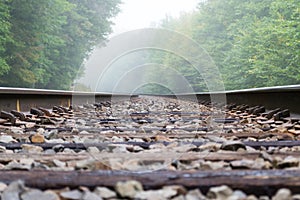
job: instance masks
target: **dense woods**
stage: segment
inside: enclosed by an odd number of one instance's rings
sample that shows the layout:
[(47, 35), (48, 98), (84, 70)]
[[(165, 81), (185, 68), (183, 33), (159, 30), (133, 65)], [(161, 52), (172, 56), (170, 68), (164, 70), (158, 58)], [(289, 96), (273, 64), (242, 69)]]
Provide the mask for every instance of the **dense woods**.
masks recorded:
[(111, 23), (110, 19), (116, 15), (118, 11), (119, 0), (38, 0), (0, 0), (0, 7), (0, 86), (27, 87), (38, 88), (69, 89), (80, 68), (82, 63), (93, 47), (106, 39), (111, 30)]
[[(221, 73), (226, 90), (269, 86), (295, 84), (300, 84), (300, 0), (199, 0), (198, 7), (192, 12), (183, 14), (177, 18), (167, 17), (161, 22), (160, 27), (176, 31), (185, 35), (199, 44), (208, 54)], [(112, 19), (119, 11), (118, 6), (121, 0), (38, 0), (0, 0), (0, 86), (64, 89), (69, 89), (80, 69), (83, 62), (95, 46), (101, 42), (106, 40), (111, 31)], [(163, 51), (145, 52), (151, 62), (160, 64), (161, 69), (153, 71), (148, 70), (146, 76), (164, 80), (171, 85), (177, 84), (173, 77), (175, 71), (183, 75), (196, 92), (208, 91), (203, 75), (193, 68), (189, 62), (178, 55)], [(149, 84), (139, 91), (146, 92), (170, 92), (168, 85), (160, 86), (153, 84)], [(139, 55), (136, 60), (143, 60)]]
[[(209, 0), (200, 2), (196, 11), (189, 13), (184, 13), (178, 18), (167, 17), (161, 24), (162, 27), (180, 32), (191, 38), (207, 51), (222, 74), (222, 78), (226, 89), (235, 89), (282, 85), (295, 84), (300, 84), (300, 0), (295, 0)], [(188, 63), (173, 55), (164, 53), (159, 56), (155, 53), (154, 57), (165, 65), (179, 70), (192, 85), (195, 91), (199, 92), (207, 90), (205, 83)], [(145, 92), (164, 91), (164, 89), (156, 86), (147, 87)], [(152, 72), (152, 76), (156, 75), (161, 77), (160, 73)], [(168, 73), (163, 76), (168, 79)]]

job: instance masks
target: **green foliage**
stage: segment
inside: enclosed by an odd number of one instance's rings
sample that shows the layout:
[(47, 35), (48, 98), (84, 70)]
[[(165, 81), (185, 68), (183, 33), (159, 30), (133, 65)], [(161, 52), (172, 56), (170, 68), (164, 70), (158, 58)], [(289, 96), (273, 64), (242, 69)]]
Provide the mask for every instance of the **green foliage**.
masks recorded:
[(110, 32), (110, 28), (111, 22), (108, 20), (115, 15), (118, 10), (117, 6), (119, 2), (118, 0), (51, 0), (42, 0), (38, 1), (32, 0), (15, 0), (4, 3), (0, 3), (0, 19), (4, 20), (9, 18), (9, 23), (5, 26), (1, 24), (0, 31), (5, 30), (11, 40), (0, 37), (0, 65), (3, 59), (7, 64), (7, 66), (1, 64), (0, 73), (1, 86), (30, 87), (60, 89), (69, 89), (74, 79), (80, 73), (79, 68), (94, 46), (104, 40)]
[[(178, 18), (166, 18), (162, 23), (162, 27), (181, 32), (196, 41), (201, 47), (207, 51), (218, 68), (220, 70), (226, 89), (237, 89), (279, 85), (300, 84), (300, 0), (235, 0), (208, 0), (206, 1), (201, 1), (196, 12), (185, 14)], [(197, 92), (205, 91), (205, 79), (199, 79), (199, 74), (189, 70), (189, 64), (182, 62), (179, 58), (166, 59), (166, 55), (161, 55), (161, 64), (171, 66), (180, 71), (187, 77)], [(199, 87), (195, 87), (198, 83)]]
[(11, 41), (10, 33), (10, 29), (11, 25), (9, 21), (10, 17), (9, 12), (9, 8), (7, 4), (7, 1), (0, 1), (0, 20), (1, 24), (0, 29), (0, 75), (7, 72), (9, 69), (9, 65), (7, 64), (7, 60), (8, 56), (6, 53), (6, 46), (9, 41)]

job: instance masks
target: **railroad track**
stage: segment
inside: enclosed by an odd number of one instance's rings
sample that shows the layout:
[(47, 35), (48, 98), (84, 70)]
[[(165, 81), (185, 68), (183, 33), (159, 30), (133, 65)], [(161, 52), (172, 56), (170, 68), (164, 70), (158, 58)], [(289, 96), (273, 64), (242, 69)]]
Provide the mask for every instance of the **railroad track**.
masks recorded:
[[(63, 91), (47, 91), (12, 89), (0, 89), (0, 155), (0, 191), (3, 199), (120, 199), (124, 198), (135, 199), (259, 199), (266, 199), (272, 196), (276, 199), (297, 199), (300, 192), (300, 139), (300, 123), (298, 102), (300, 91), (298, 86), (266, 88), (256, 90), (228, 92), (227, 97), (228, 104), (216, 107), (211, 106), (207, 94), (197, 94), (198, 102), (187, 101), (192, 97), (188, 93), (177, 99), (173, 96), (148, 96), (83, 93), (75, 93)], [(258, 96), (265, 97), (259, 101)]]

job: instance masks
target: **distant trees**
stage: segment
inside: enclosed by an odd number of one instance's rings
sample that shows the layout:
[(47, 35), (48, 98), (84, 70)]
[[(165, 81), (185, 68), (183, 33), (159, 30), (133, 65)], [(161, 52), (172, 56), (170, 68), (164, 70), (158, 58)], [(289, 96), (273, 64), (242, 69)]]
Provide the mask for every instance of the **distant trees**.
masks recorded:
[(111, 23), (110, 19), (117, 14), (119, 0), (41, 0), (37, 1), (33, 0), (4, 0), (0, 2), (0, 19), (1, 23), (0, 28), (0, 86), (28, 87), (62, 89), (69, 89), (71, 84), (76, 76), (82, 63), (94, 46), (105, 40), (107, 36), (111, 31)]
[(6, 48), (7, 44), (11, 41), (10, 30), (11, 25), (9, 21), (9, 16), (10, 18), (9, 12), (9, 8), (4, 1), (0, 1), (0, 23), (1, 21), (0, 30), (0, 75), (4, 74), (4, 73), (8, 72), (9, 68), (9, 66), (7, 63), (8, 56), (6, 52)]
[[(222, 75), (226, 89), (235, 89), (292, 84), (300, 84), (300, 0), (242, 0), (208, 0), (200, 2), (197, 10), (191, 13), (187, 13), (178, 18), (166, 18), (162, 23), (162, 27), (181, 32), (194, 40), (203, 48), (207, 51), (219, 69)], [(199, 74), (193, 73), (188, 66), (188, 63), (184, 63), (178, 59), (171, 59), (171, 64), (164, 54), (162, 54), (162, 64), (179, 68), (183, 71), (183, 73), (197, 92), (206, 91), (205, 82), (199, 78)]]
[[(300, 84), (300, 0), (205, 0), (200, 2), (196, 11), (183, 14), (178, 18), (167, 17), (162, 22), (161, 26), (184, 34), (198, 43), (202, 48), (206, 50), (220, 71), (222, 75), (226, 89), (236, 89), (289, 84)], [(117, 14), (120, 0), (0, 0), (0, 86), (31, 87), (40, 88), (69, 89), (71, 84), (79, 71), (81, 64), (91, 51), (93, 47), (106, 39), (111, 30), (111, 18)], [(186, 78), (196, 92), (208, 91), (205, 80), (191, 65), (187, 60), (169, 52), (160, 52), (150, 53), (150, 61), (162, 65), (161, 70), (148, 71), (147, 75), (175, 85), (170, 67)], [(145, 88), (145, 92), (154, 92), (168, 91), (165, 86), (160, 86), (153, 84)]]

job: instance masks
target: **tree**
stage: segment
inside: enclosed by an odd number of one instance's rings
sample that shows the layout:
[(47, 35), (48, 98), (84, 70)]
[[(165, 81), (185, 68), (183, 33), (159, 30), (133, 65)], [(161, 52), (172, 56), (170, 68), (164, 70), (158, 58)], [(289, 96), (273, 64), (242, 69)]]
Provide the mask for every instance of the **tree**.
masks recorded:
[(66, 14), (67, 19), (67, 23), (63, 25), (61, 34), (66, 44), (56, 51), (62, 55), (56, 56), (55, 52), (50, 52), (49, 55), (54, 61), (55, 66), (58, 70), (50, 70), (51, 77), (51, 81), (46, 84), (46, 88), (57, 88), (57, 86), (64, 86), (62, 89), (68, 88), (75, 78), (81, 73), (80, 68), (83, 62), (95, 46), (104, 42), (111, 31), (112, 22), (108, 19), (110, 19), (117, 14), (119, 10), (117, 6), (119, 4), (119, 0), (70, 0), (68, 1), (74, 5), (74, 9)]
[[(8, 64), (7, 63), (8, 56), (6, 53), (6, 47), (7, 43), (11, 41), (12, 39), (10, 36), (10, 29), (11, 25), (9, 21), (10, 17), (9, 10), (9, 6), (7, 5), (7, 1), (0, 1), (0, 19), (1, 23), (0, 30), (0, 75), (1, 75), (7, 72), (10, 68)], [(1, 80), (0, 82), (1, 84)]]
[[(38, 1), (30, 0), (15, 0), (6, 2), (9, 13), (0, 14), (0, 17), (10, 17), (11, 26), (9, 36), (13, 39), (5, 44), (5, 53), (0, 47), (0, 53), (4, 53), (1, 57), (1, 63), (4, 58), (7, 64), (0, 73), (1, 86), (30, 87), (61, 89), (69, 89), (73, 81), (79, 72), (80, 66), (87, 57), (92, 48), (99, 43), (104, 41), (110, 31), (111, 22), (108, 20), (115, 15), (118, 10), (117, 5), (120, 1), (116, 0), (111, 1), (109, 0), (51, 0), (53, 1), (43, 0)], [(9, 29), (2, 25), (0, 31)], [(1, 41), (0, 46), (3, 46)]]
[[(279, 85), (296, 84), (300, 84), (300, 29), (299, 25), (300, 21), (299, 14), (300, 1), (296, 0), (289, 0), (285, 1), (279, 0), (230, 0), (226, 1), (220, 0), (209, 0), (207, 1), (201, 1), (196, 12), (190, 13), (177, 18), (168, 17), (163, 21), (162, 26), (183, 33), (195, 40), (201, 47), (207, 51), (223, 76), (223, 79), (226, 89), (237, 89)], [(187, 75), (192, 83), (203, 85), (203, 80), (199, 79), (199, 74), (185, 70), (188, 66), (178, 59), (164, 59), (163, 63), (168, 63), (182, 71)], [(204, 89), (201, 87), (200, 91)]]

